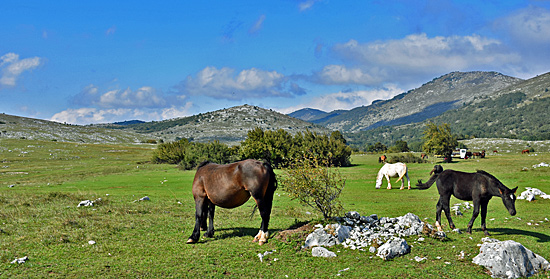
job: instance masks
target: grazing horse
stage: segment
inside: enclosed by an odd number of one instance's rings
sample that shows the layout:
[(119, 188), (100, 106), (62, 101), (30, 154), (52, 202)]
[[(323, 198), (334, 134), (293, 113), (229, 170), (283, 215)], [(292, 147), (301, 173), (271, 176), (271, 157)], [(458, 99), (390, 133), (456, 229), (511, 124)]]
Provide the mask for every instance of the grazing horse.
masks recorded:
[(379, 156), (379, 161), (378, 159), (379, 163), (385, 162), (383, 163), (385, 163), (387, 159), (388, 158), (384, 155), (383, 154), (380, 158)]
[(390, 177), (399, 177), (396, 183), (401, 180), (401, 190), (405, 189), (404, 188), (404, 183), (403, 176), (406, 176), (408, 184), (408, 189), (411, 189), (409, 176), (408, 175), (408, 170), (406, 164), (397, 162), (399, 163), (392, 164), (386, 163), (379, 171), (377, 176), (376, 185), (376, 189), (379, 189), (381, 187), (384, 177), (387, 179), (388, 183), (387, 189), (391, 189)]
[(499, 153), (498, 152), (498, 150), (493, 150), (493, 154)]
[(484, 150), (480, 152), (473, 152), (472, 155), (474, 158), (485, 158), (485, 150)]
[(521, 151), (521, 154), (525, 154), (525, 153), (529, 154), (530, 152), (530, 150), (529, 149), (525, 149)]
[(470, 235), (473, 224), (481, 209), (481, 229), (484, 231), (485, 235), (489, 235), (486, 226), (486, 222), (487, 206), (490, 199), (494, 196), (501, 197), (505, 207), (507, 208), (510, 215), (514, 216), (516, 213), (515, 204), (516, 198), (515, 194), (517, 187), (513, 189), (509, 189), (496, 178), (487, 172), (479, 170), (475, 173), (469, 173), (451, 170), (443, 170), (442, 166), (436, 165), (432, 171), (434, 173), (424, 185), (420, 179), (417, 185), (421, 190), (430, 188), (433, 183), (436, 182), (440, 197), (437, 204), (436, 219), (436, 226), (441, 232), (441, 211), (444, 210), (451, 229), (455, 229), (455, 226), (451, 218), (449, 204), (450, 199), (452, 195), (461, 200), (469, 201), (473, 201), (474, 209), (472, 217), (468, 224), (467, 231)]
[(421, 159), (428, 159), (428, 155), (424, 153), (421, 153)]
[[(255, 199), (257, 208), (259, 208), (262, 220), (260, 230), (254, 239), (254, 242), (258, 241), (260, 245), (266, 243), (268, 238), (268, 226), (271, 212), (274, 193), (277, 187), (277, 183), (275, 175), (272, 168), (269, 163), (250, 159), (226, 165), (220, 165), (208, 162), (201, 163), (197, 169), (192, 186), (192, 192), (194, 197), (196, 212), (195, 217), (196, 221), (193, 233), (186, 243), (196, 243), (199, 239), (200, 229), (207, 230), (204, 237), (213, 237), (214, 233), (213, 220), (214, 216), (215, 206), (226, 208), (234, 208), (240, 206), (246, 202), (251, 196)], [(207, 228), (207, 216), (210, 220)]]

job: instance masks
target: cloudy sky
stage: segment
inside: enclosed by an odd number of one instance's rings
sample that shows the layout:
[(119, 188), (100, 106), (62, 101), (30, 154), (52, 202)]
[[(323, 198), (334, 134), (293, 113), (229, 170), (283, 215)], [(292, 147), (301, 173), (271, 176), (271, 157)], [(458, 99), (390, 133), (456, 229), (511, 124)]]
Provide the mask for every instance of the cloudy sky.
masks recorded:
[(421, 1), (339, 1), (331, 0), (229, 1), (48, 1), (3, 0), (0, 5), (0, 113), (78, 124), (101, 123), (137, 119), (148, 121), (175, 118), (246, 104), (256, 105), (286, 113), (306, 107), (324, 110), (347, 109), (370, 104), (373, 100), (390, 98), (452, 71), (494, 71), (521, 78), (530, 78), (550, 71), (550, 1), (451, 1), (443, 0)]

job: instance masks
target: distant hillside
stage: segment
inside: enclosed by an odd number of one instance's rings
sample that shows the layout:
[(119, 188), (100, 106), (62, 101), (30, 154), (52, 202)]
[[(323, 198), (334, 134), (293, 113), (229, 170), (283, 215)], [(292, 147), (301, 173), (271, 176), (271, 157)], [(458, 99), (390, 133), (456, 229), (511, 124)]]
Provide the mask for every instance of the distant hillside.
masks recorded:
[(334, 114), (327, 114), (322, 121), (310, 121), (334, 130), (352, 133), (372, 129), (383, 126), (400, 125), (418, 122), (440, 115), (446, 111), (460, 107), (474, 99), (490, 95), (497, 91), (518, 83), (522, 81), (521, 79), (503, 75), (495, 72), (453, 72), (432, 80), (418, 88), (401, 94), (389, 100), (374, 101), (371, 105), (360, 107), (347, 111), (340, 111)]
[(192, 116), (162, 121), (157, 121), (125, 125), (109, 125), (104, 127), (119, 129), (127, 129), (166, 141), (172, 141), (185, 138), (195, 141), (202, 142), (217, 140), (224, 143), (232, 144), (236, 144), (245, 139), (249, 130), (259, 127), (265, 130), (275, 130), (282, 129), (294, 134), (308, 129), (313, 132), (323, 134), (332, 132), (329, 129), (279, 113), (275, 111), (261, 108), (256, 106), (245, 105), (201, 114)]
[(292, 113), (288, 114), (289, 116), (305, 121), (312, 122), (320, 118), (322, 118), (328, 115), (328, 113), (321, 110), (309, 108), (304, 108), (306, 109), (301, 109)]
[(9, 115), (1, 113), (0, 116), (0, 139), (4, 138), (17, 139), (26, 139), (50, 141), (78, 142), (89, 143), (139, 143), (147, 141), (148, 135), (139, 134), (132, 131), (116, 131), (111, 129), (107, 129), (99, 127), (71, 125), (44, 120)]
[(371, 130), (355, 133), (347, 133), (346, 137), (350, 138), (350, 143), (360, 146), (368, 143), (372, 144), (378, 142), (390, 145), (397, 140), (404, 140), (410, 143), (421, 141), (423, 130), (427, 121), (431, 121), (437, 124), (447, 123), (451, 125), (452, 132), (462, 138), (507, 138), (529, 140), (550, 140), (550, 121), (548, 121), (548, 113), (550, 105), (550, 72), (528, 80), (522, 81), (510, 86), (494, 92), (488, 95), (475, 98), (459, 108), (450, 110), (440, 115), (421, 122), (399, 125), (379, 127)]

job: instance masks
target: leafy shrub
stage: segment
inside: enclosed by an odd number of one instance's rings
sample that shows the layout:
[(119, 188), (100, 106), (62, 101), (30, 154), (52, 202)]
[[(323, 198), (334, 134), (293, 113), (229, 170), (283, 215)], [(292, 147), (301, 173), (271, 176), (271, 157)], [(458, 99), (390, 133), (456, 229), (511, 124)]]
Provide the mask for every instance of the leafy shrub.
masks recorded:
[(296, 159), (290, 167), (286, 169), (284, 174), (280, 176), (280, 184), (283, 190), (288, 193), (291, 198), (299, 201), (303, 204), (311, 207), (320, 212), (325, 219), (338, 216), (343, 212), (343, 208), (338, 198), (345, 185), (345, 180), (342, 176), (337, 168), (332, 168), (328, 167), (328, 163), (320, 164), (318, 160), (310, 156), (304, 156), (301, 160)]
[(240, 153), (242, 158), (263, 159), (269, 161), (271, 165), (277, 168), (288, 166), (296, 158), (300, 158), (305, 154), (312, 156), (319, 160), (327, 161), (332, 166), (350, 166), (351, 147), (347, 146), (344, 138), (340, 132), (333, 132), (330, 136), (325, 134), (319, 135), (308, 130), (297, 133), (294, 137), (289, 133), (282, 129), (275, 131), (264, 131), (259, 127), (248, 132), (247, 139), (241, 143), (241, 148)]
[(160, 143), (155, 151), (154, 150), (152, 161), (155, 163), (161, 163), (178, 164), (178, 167), (182, 169), (192, 169), (202, 162), (207, 160), (215, 163), (224, 164), (236, 161), (239, 159), (237, 149), (229, 147), (216, 141), (208, 143), (199, 143), (189, 142), (186, 138), (175, 142), (165, 143)]

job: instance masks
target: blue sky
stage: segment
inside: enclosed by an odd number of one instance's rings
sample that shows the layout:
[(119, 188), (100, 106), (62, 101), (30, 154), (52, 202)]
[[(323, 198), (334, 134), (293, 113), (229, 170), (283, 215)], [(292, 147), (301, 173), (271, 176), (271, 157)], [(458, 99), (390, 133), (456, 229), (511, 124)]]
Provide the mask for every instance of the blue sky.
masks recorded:
[(16, 115), (77, 124), (101, 123), (137, 119), (148, 121), (187, 116), (244, 104), (255, 105), (285, 113), (308, 107), (329, 111), (368, 105), (374, 100), (390, 98), (452, 71), (494, 71), (521, 78), (530, 78), (550, 71), (550, 1), (338, 1), (332, 0), (226, 1), (47, 1), (3, 0), (0, 5), (0, 112)]

